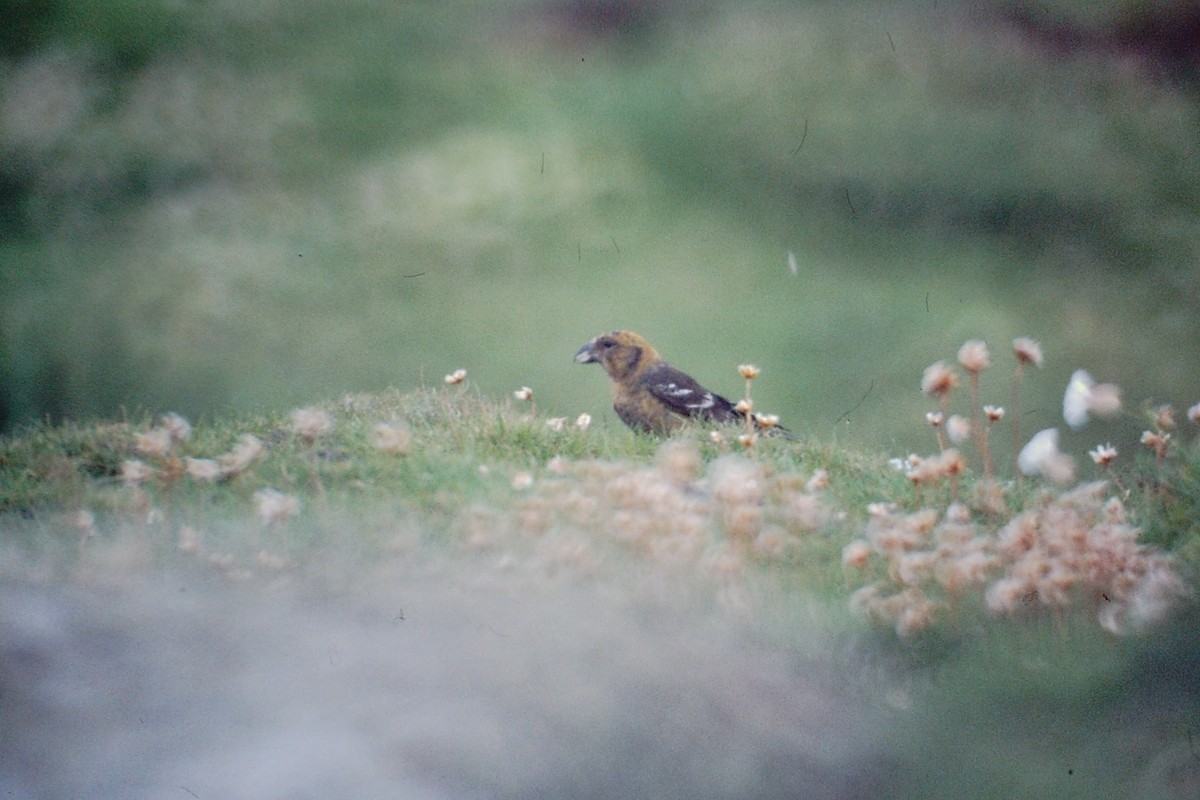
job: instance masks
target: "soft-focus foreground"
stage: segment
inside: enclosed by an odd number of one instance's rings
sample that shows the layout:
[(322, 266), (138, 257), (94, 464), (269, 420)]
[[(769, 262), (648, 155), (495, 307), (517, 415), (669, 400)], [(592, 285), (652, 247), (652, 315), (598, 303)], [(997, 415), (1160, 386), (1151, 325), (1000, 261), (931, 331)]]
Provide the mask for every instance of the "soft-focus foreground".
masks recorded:
[[(504, 404), (479, 395), (458, 370), (437, 390), (359, 395), (275, 416), (195, 422), (171, 414), (129, 422), (43, 427), (0, 441), (0, 721), (0, 795), (21, 798), (701, 797), (894, 798), (989, 797), (1194, 798), (1200, 789), (1200, 635), (1193, 601), (1198, 461), (1192, 420), (1157, 419), (1142, 463), (1096, 448), (1094, 481), (1041, 433), (1021, 451), (1022, 479), (988, 455), (997, 409), (954, 427), (931, 411), (938, 453), (899, 464), (819, 442), (688, 429), (667, 441), (632, 435), (614, 422), (540, 415), (533, 389), (522, 387)], [(944, 363), (926, 372), (926, 392), (948, 412), (958, 372)], [(989, 361), (979, 342), (959, 352), (968, 381)], [(1104, 394), (1081, 378), (1067, 393)]]

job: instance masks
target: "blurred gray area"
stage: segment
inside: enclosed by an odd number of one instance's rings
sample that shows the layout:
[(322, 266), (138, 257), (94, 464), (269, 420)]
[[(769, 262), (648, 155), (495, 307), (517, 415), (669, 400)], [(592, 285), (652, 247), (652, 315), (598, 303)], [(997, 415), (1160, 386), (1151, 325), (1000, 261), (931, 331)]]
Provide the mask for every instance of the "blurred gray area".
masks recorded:
[(699, 614), (668, 592), (635, 601), (595, 586), (537, 583), (459, 571), (390, 570), (351, 589), (292, 582), (274, 586), (236, 585), (217, 575), (191, 571), (103, 577), (71, 585), (7, 575), (0, 585), (0, 796), (7, 798), (254, 798), (668, 798), (883, 798), (890, 770), (862, 711), (835, 689), (828, 662), (786, 654), (757, 644), (728, 621)]

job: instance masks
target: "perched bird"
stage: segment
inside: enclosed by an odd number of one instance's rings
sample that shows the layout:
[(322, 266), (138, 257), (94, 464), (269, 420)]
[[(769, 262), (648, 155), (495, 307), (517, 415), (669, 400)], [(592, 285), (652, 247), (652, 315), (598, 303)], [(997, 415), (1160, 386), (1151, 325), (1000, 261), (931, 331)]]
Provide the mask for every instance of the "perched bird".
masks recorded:
[[(574, 358), (577, 363), (600, 363), (612, 380), (613, 409), (624, 423), (636, 431), (664, 434), (674, 431), (691, 419), (707, 420), (723, 424), (745, 424), (745, 416), (730, 400), (703, 387), (690, 376), (666, 363), (646, 339), (631, 331), (614, 331), (596, 337), (579, 349)], [(791, 432), (780, 426), (775, 426), (782, 434), (791, 436)]]

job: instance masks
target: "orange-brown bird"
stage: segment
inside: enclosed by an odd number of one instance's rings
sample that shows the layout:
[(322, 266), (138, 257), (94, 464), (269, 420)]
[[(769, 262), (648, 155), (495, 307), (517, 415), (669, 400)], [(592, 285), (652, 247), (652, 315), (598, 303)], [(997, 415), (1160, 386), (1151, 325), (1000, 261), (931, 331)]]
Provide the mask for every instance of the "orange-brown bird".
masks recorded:
[[(668, 434), (685, 424), (686, 420), (699, 419), (724, 424), (745, 423), (745, 417), (730, 400), (705, 388), (689, 375), (669, 365), (643, 337), (630, 331), (614, 331), (596, 337), (578, 350), (574, 360), (579, 363), (600, 363), (610, 377), (614, 410), (623, 422), (636, 431)], [(791, 432), (780, 426), (774, 426), (781, 433), (791, 437)]]

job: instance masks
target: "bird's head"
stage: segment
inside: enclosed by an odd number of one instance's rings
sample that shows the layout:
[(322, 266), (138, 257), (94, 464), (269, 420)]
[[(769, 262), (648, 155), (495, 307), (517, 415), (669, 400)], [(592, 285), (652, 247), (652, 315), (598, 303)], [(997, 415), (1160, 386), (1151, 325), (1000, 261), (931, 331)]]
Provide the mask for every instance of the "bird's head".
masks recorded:
[(659, 356), (649, 342), (639, 335), (629, 331), (614, 331), (596, 337), (579, 349), (574, 358), (577, 363), (600, 363), (611, 378), (620, 380), (635, 372), (640, 366), (658, 361)]

